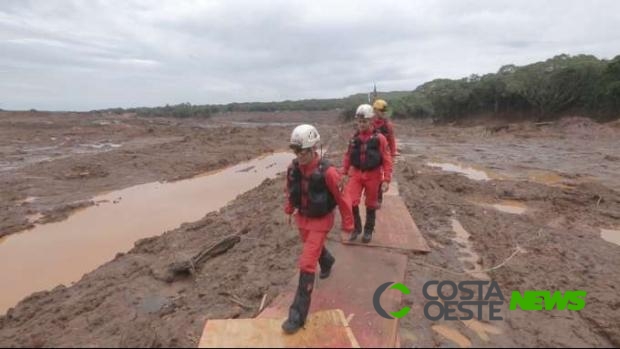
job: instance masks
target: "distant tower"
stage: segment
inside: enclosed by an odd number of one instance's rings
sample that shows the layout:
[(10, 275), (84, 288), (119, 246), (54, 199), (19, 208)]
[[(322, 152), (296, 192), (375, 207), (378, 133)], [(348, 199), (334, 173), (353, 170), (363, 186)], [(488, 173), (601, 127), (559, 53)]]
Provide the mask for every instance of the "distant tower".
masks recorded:
[(368, 94), (368, 100), (369, 104), (373, 104), (374, 102), (377, 98), (377, 95), (376, 84), (373, 80), (373, 90), (372, 92)]

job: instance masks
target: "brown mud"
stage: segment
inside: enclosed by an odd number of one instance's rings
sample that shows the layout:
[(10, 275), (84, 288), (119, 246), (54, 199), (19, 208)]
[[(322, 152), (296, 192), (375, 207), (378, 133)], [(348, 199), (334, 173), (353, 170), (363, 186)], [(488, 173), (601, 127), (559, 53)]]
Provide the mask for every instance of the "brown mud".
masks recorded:
[[(402, 301), (416, 310), (400, 320), (401, 347), (499, 346), (620, 347), (620, 270), (620, 246), (601, 238), (601, 229), (620, 230), (620, 162), (617, 153), (620, 131), (617, 122), (601, 125), (579, 118), (566, 118), (550, 124), (519, 123), (496, 126), (436, 126), (422, 123), (398, 122), (397, 133), (401, 155), (395, 168), (395, 178), (410, 212), (432, 250), (429, 254), (410, 253), (405, 285), (418, 291), (427, 280), (471, 280), (484, 274), (498, 282), (506, 301), (502, 313), (505, 321), (429, 321), (420, 314), (426, 300), (415, 290)], [(98, 346), (121, 347), (196, 346), (206, 319), (255, 317), (264, 294), (270, 303), (294, 276), (300, 245), (295, 228), (288, 225), (282, 210), (283, 177), (265, 181), (218, 211), (158, 236), (137, 241), (134, 248), (88, 273), (73, 285), (31, 294), (0, 318), (0, 346)], [(41, 213), (46, 221), (62, 219), (99, 193), (157, 180), (176, 180), (230, 165), (285, 147), (292, 126), (276, 124), (289, 121), (284, 113), (269, 120), (270, 126), (247, 125), (261, 120), (260, 115), (236, 115), (229, 120), (144, 119), (129, 115), (14, 113), (0, 113), (1, 191), (0, 228), (5, 235), (29, 227), (32, 214)], [(507, 311), (511, 290), (587, 290), (586, 306), (580, 311)], [(295, 122), (319, 120), (318, 128), (330, 150), (329, 157), (338, 165), (350, 126), (337, 123), (337, 112), (299, 115)], [(488, 180), (478, 180), (427, 165), (440, 162), (475, 168), (489, 174)], [(517, 212), (504, 212), (491, 205), (508, 202), (527, 209)], [(194, 259), (223, 240), (227, 246), (201, 259)], [(338, 239), (338, 229), (332, 230), (331, 238)], [(467, 234), (454, 232), (461, 226)], [(230, 125), (231, 120), (247, 124)]]

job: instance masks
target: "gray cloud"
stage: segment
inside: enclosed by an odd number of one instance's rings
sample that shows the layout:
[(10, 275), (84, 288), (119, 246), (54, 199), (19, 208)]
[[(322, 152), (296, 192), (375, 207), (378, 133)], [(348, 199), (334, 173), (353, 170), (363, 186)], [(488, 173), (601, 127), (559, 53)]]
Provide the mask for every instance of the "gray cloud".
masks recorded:
[(84, 110), (113, 107), (152, 106), (185, 102), (197, 104), (339, 97), (368, 90), (372, 81), (376, 81), (380, 90), (412, 90), (421, 83), (438, 77), (455, 78), (497, 71), (504, 64), (527, 64), (560, 54), (593, 54), (600, 58), (611, 58), (620, 53), (620, 3), (615, 1), (436, 1), (356, 1), (334, 2), (306, 1), (116, 1), (5, 1), (0, 5), (0, 109)]

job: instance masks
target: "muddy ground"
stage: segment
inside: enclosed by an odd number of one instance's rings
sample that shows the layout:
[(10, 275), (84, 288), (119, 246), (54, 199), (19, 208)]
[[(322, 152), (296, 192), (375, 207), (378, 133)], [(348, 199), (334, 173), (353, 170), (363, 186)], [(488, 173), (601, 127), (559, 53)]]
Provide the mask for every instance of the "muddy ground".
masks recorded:
[[(471, 236), (468, 242), (479, 257), (477, 268), (492, 269), (488, 274), (508, 296), (508, 290), (546, 289), (557, 290), (583, 289), (589, 293), (582, 311), (505, 312), (506, 320), (496, 325), (503, 334), (490, 334), (488, 341), (461, 322), (432, 322), (417, 315), (400, 319), (401, 346), (453, 347), (459, 342), (439, 334), (436, 325), (452, 328), (467, 336), (474, 346), (504, 346), (620, 347), (620, 270), (620, 246), (601, 239), (599, 228), (620, 229), (620, 128), (618, 122), (600, 125), (581, 118), (567, 118), (551, 124), (434, 125), (404, 122), (398, 124), (400, 156), (395, 177), (412, 216), (433, 250), (428, 254), (410, 253), (405, 285), (418, 287), (427, 280), (472, 280), (465, 271), (477, 266), (461, 262), (463, 246), (452, 229), (455, 218)], [(206, 319), (254, 317), (264, 294), (270, 302), (293, 277), (300, 245), (295, 230), (287, 225), (282, 210), (282, 178), (267, 180), (220, 210), (160, 236), (137, 241), (134, 248), (86, 275), (73, 286), (32, 294), (0, 318), (0, 346), (124, 346), (196, 346)], [(319, 120), (319, 130), (329, 146), (330, 156), (337, 164), (350, 126), (337, 123), (336, 112), (280, 114), (240, 113), (207, 120), (143, 119), (131, 115), (16, 113), (0, 113), (0, 230), (4, 235), (29, 226), (28, 215), (42, 212), (41, 222), (62, 219), (79, 205), (87, 205), (94, 194), (146, 182), (179, 179), (239, 162), (269, 151), (285, 148), (292, 126), (272, 123)], [(487, 170), (491, 180), (474, 180), (427, 165), (431, 162), (463, 163)], [(182, 266), (195, 254), (231, 235), (239, 235), (232, 248), (189, 269)], [(523, 215), (509, 214), (481, 205), (510, 199), (528, 207)], [(402, 302), (417, 308), (425, 302), (414, 293)], [(263, 120), (271, 123), (268, 127), (252, 125)]]
[[(238, 113), (220, 116), (213, 120), (195, 119), (184, 120), (160, 118), (154, 119), (138, 118), (130, 114), (121, 115), (90, 113), (0, 112), (0, 236), (32, 227), (34, 216), (39, 223), (63, 220), (73, 210), (94, 204), (89, 200), (94, 194), (148, 182), (177, 180), (231, 165), (287, 146), (283, 142), (290, 134), (289, 126), (272, 125), (259, 127), (250, 123), (259, 113)], [(304, 112), (291, 115), (291, 122), (309, 118)], [(310, 120), (324, 120), (328, 118), (324, 113), (316, 113)]]

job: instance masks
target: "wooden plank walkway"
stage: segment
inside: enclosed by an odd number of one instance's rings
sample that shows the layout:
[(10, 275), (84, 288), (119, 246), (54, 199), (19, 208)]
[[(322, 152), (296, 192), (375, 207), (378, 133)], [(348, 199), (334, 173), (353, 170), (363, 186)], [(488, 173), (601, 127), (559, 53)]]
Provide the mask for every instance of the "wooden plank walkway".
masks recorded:
[[(292, 335), (285, 335), (280, 327), (286, 318), (297, 287), (298, 275), (291, 279), (288, 288), (254, 319), (208, 320), (205, 326), (199, 348), (212, 347), (399, 347), (399, 319), (385, 319), (374, 310), (373, 295), (378, 287), (387, 282), (403, 282), (408, 258), (398, 250), (430, 251), (428, 245), (416, 226), (398, 192), (398, 183), (393, 183), (389, 192), (384, 195), (383, 206), (377, 213), (376, 229), (370, 244), (362, 244), (359, 237), (357, 242), (328, 242), (327, 246), (337, 260), (328, 279), (319, 279), (317, 275), (309, 316), (305, 328)], [(388, 313), (401, 309), (402, 294), (398, 291), (389, 289), (382, 293), (380, 304)], [(373, 246), (386, 248), (368, 248)]]

